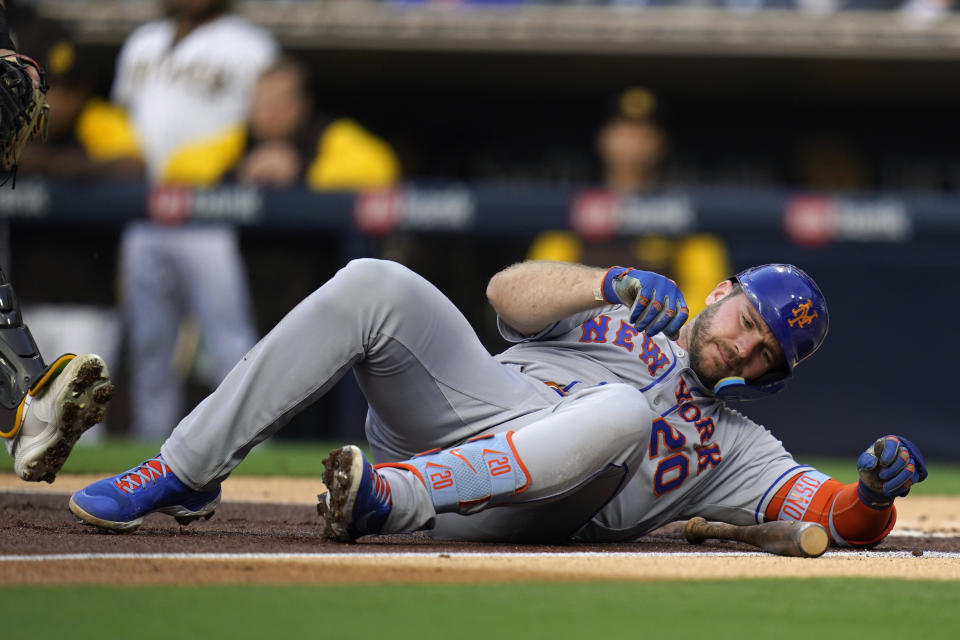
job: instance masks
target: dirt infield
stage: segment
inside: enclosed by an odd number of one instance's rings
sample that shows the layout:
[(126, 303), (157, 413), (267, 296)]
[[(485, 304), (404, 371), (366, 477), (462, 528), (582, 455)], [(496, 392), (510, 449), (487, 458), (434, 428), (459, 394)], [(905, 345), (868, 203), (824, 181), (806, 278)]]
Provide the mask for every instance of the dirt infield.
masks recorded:
[(62, 477), (53, 485), (27, 485), (8, 475), (0, 477), (0, 584), (33, 584), (94, 583), (115, 584), (286, 583), (469, 582), (536, 580), (631, 580), (759, 577), (880, 576), (960, 580), (960, 498), (917, 498), (901, 501), (899, 522), (893, 534), (874, 550), (865, 552), (831, 551), (819, 559), (782, 558), (765, 554), (745, 545), (718, 541), (695, 547), (686, 543), (677, 522), (637, 542), (620, 544), (515, 545), (436, 542), (419, 535), (366, 538), (351, 545), (322, 540), (314, 503), (320, 484), (314, 480), (232, 478), (224, 486), (224, 502), (213, 519), (181, 527), (167, 516), (152, 515), (135, 534), (108, 534), (77, 523), (66, 507), (69, 493), (93, 480), (88, 477)]

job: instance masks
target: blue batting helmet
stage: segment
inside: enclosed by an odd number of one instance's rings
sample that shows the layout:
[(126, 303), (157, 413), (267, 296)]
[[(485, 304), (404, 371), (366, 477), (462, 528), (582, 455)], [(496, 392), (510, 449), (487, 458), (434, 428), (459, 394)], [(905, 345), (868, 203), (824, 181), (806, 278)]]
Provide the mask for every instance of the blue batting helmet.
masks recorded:
[(790, 377), (795, 366), (814, 353), (824, 341), (829, 328), (829, 317), (825, 299), (819, 288), (810, 276), (797, 267), (786, 264), (769, 264), (743, 270), (732, 278), (741, 288), (771, 330), (782, 349), (785, 360), (785, 368), (767, 374), (749, 384), (739, 378), (725, 378), (714, 387), (718, 395), (740, 399), (746, 399), (775, 393), (783, 389), (783, 381)]

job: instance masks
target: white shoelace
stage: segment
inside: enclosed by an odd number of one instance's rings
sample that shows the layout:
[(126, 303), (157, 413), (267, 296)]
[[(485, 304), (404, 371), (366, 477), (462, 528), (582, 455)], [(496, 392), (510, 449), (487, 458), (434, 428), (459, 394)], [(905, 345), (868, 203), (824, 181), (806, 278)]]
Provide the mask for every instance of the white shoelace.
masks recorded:
[[(152, 458), (138, 467), (136, 471), (132, 471), (126, 474), (117, 480), (115, 484), (120, 490), (126, 493), (131, 493), (143, 487), (151, 481), (165, 477), (168, 471), (168, 467), (161, 458)], [(155, 461), (159, 463), (161, 469), (157, 470), (151, 463)]]

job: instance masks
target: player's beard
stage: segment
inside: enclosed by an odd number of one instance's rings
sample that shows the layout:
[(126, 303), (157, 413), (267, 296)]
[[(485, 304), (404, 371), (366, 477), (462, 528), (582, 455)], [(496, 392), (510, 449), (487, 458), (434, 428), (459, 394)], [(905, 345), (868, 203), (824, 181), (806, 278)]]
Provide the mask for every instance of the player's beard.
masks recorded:
[[(712, 389), (720, 379), (731, 375), (729, 371), (720, 370), (715, 362), (705, 356), (707, 347), (712, 344), (716, 344), (719, 349), (725, 348), (712, 338), (714, 319), (720, 307), (720, 302), (708, 306), (695, 317), (691, 330), (688, 350), (690, 355), (690, 367), (704, 385)], [(733, 357), (725, 350), (726, 357)]]

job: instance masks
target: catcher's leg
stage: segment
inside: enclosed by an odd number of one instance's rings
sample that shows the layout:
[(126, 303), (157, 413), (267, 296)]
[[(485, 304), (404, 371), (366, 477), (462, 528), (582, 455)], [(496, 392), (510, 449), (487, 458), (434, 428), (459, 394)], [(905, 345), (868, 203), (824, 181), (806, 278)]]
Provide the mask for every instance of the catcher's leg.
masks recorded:
[(0, 270), (0, 356), (0, 434), (7, 438), (15, 437), (20, 430), (23, 407), (23, 401), (29, 390), (41, 379), (48, 368), (43, 359), (28, 327), (23, 323), (19, 304), (12, 286), (6, 279), (5, 275)]
[(104, 409), (115, 391), (105, 365), (99, 356), (90, 354), (78, 357), (68, 354), (58, 357), (49, 367), (45, 364), (28, 327), (23, 323), (18, 302), (12, 287), (0, 270), (0, 435), (5, 439), (8, 452), (14, 457), (14, 470), (23, 480), (52, 482), (81, 434), (103, 419)]

